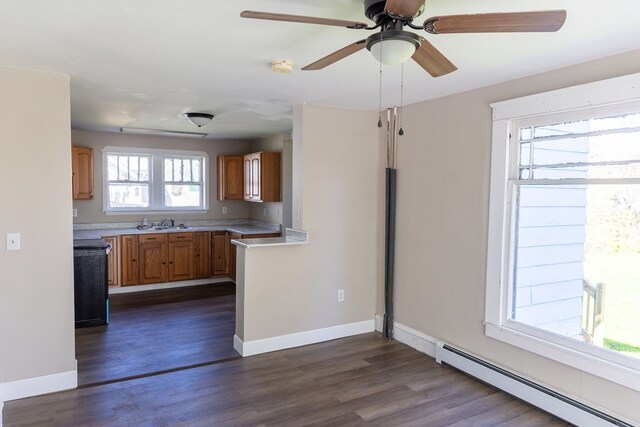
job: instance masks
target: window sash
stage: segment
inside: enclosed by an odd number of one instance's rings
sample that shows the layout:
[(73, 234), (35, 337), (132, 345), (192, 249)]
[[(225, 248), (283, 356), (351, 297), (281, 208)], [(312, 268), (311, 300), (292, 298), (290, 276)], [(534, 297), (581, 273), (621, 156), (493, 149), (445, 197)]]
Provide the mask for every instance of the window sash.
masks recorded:
[(514, 149), (519, 137), (513, 124), (517, 121), (521, 127), (548, 123), (551, 116), (556, 122), (574, 119), (581, 120), (595, 117), (605, 111), (611, 115), (640, 112), (640, 73), (500, 102), (491, 104), (493, 115), (491, 162), (491, 180), (489, 206), (489, 222), (487, 255), (485, 314), (485, 332), (487, 336), (636, 390), (640, 390), (640, 360), (633, 359), (618, 353), (580, 342), (514, 321), (508, 320), (511, 284), (509, 272), (513, 270), (514, 249), (512, 220), (515, 216), (515, 186), (524, 184), (547, 185), (585, 184), (590, 185), (627, 183), (632, 184), (640, 183), (638, 178), (609, 179), (518, 179), (520, 158), (518, 150)]
[[(130, 212), (139, 212), (143, 213), (170, 211), (175, 212), (179, 211), (190, 212), (199, 211), (205, 213), (208, 209), (207, 181), (208, 177), (208, 155), (203, 152), (192, 152), (172, 150), (144, 149), (137, 149), (125, 147), (104, 147), (103, 152), (103, 209), (105, 213)], [(113, 185), (126, 185), (147, 186), (149, 193), (149, 207), (117, 207), (111, 206), (109, 189)], [(121, 179), (118, 168), (116, 172), (118, 179), (109, 179), (109, 156), (115, 156), (119, 168), (119, 158), (124, 157), (131, 158), (136, 157), (148, 159), (149, 169), (149, 180)], [(165, 200), (166, 187), (172, 185), (198, 186), (198, 205), (186, 206), (170, 206)], [(180, 178), (188, 178), (182, 181), (164, 181), (165, 159), (188, 160), (193, 164), (197, 163), (197, 173), (182, 174)], [(126, 175), (130, 176), (128, 168)]]

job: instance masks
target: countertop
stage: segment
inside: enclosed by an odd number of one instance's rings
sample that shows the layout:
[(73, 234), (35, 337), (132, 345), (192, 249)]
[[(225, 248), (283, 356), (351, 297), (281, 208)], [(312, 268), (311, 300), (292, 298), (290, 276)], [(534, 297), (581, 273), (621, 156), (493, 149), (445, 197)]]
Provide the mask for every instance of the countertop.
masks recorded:
[(279, 226), (275, 224), (271, 226), (264, 225), (244, 224), (233, 224), (231, 225), (203, 225), (189, 226), (185, 229), (181, 228), (171, 228), (159, 230), (157, 229), (146, 229), (138, 230), (135, 226), (130, 228), (98, 228), (92, 229), (74, 230), (73, 235), (74, 240), (78, 240), (99, 239), (105, 237), (112, 237), (122, 235), (140, 234), (161, 233), (191, 232), (202, 231), (226, 231), (241, 234), (268, 234), (280, 232)]

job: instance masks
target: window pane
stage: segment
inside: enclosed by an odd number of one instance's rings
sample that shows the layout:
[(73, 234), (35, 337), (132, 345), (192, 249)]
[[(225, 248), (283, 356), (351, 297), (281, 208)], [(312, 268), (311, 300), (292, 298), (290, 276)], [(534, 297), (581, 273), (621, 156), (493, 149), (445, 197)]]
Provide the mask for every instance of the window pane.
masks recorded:
[(551, 186), (529, 185), (519, 186), (519, 205), (516, 213), (515, 266), (513, 276), (511, 319), (581, 341), (618, 351), (633, 357), (640, 357), (640, 185), (555, 185)]
[(192, 170), (193, 178), (192, 178), (194, 182), (199, 182), (201, 181), (200, 174), (200, 167), (201, 161), (199, 160), (192, 160)]
[(173, 163), (172, 159), (164, 159), (164, 181), (166, 182), (170, 182), (172, 181), (173, 173)]
[(181, 182), (183, 179), (182, 180), (183, 169), (182, 160), (178, 159), (173, 159), (174, 167), (174, 172), (173, 181)]
[(130, 156), (129, 159), (129, 180), (132, 181), (139, 181), (139, 157), (137, 156)]
[(150, 179), (150, 157), (146, 156), (140, 158), (140, 181), (149, 181)]
[(112, 208), (144, 208), (149, 207), (149, 185), (129, 184), (109, 184), (109, 206)]
[(107, 158), (108, 168), (108, 180), (117, 180), (118, 178), (118, 156), (113, 155), (109, 155)]
[(201, 185), (165, 185), (165, 206), (170, 207), (201, 207)]
[(187, 159), (183, 159), (183, 181), (187, 182), (191, 182), (192, 181), (191, 174), (191, 160)]
[(128, 157), (126, 156), (118, 156), (118, 167), (119, 169), (118, 180), (123, 181), (129, 180), (128, 179)]

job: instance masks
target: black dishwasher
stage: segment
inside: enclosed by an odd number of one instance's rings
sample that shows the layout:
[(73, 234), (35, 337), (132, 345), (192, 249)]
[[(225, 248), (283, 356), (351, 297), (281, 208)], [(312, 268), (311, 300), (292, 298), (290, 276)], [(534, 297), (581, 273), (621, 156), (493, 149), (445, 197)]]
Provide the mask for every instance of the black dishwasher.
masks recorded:
[(89, 240), (74, 240), (74, 292), (75, 328), (103, 325), (108, 324), (109, 316), (108, 283), (108, 268), (107, 255), (111, 245), (101, 239), (93, 239)]

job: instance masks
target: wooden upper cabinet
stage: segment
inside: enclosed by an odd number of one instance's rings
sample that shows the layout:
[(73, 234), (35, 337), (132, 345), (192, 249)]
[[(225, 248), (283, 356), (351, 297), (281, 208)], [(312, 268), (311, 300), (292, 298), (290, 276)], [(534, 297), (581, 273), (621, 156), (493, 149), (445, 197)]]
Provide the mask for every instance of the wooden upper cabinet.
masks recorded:
[(261, 152), (244, 155), (244, 200), (259, 202), (277, 202), (281, 201), (281, 154), (278, 152)]
[(217, 196), (218, 200), (243, 200), (244, 197), (243, 192), (244, 179), (243, 168), (243, 156), (226, 156), (222, 155), (217, 157)]
[(72, 146), (72, 184), (73, 200), (90, 200), (94, 199), (94, 172), (93, 149), (89, 147)]
[(194, 278), (199, 279), (204, 278), (208, 278), (212, 276), (211, 263), (211, 232), (194, 232)]

